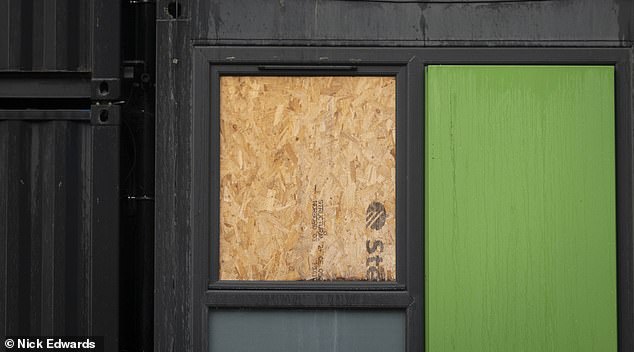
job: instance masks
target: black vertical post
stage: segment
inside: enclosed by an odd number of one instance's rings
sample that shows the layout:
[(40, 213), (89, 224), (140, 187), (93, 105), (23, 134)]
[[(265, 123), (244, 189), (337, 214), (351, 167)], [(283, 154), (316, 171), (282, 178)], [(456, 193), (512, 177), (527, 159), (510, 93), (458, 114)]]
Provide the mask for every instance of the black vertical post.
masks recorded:
[(153, 301), (154, 271), (154, 172), (155, 92), (155, 2), (146, 0), (144, 1), (128, 1), (123, 9), (123, 26), (126, 37), (123, 41), (124, 71), (124, 80), (122, 86), (124, 103), (123, 110), (123, 128), (121, 158), (122, 209), (121, 238), (121, 260), (122, 266), (120, 272), (122, 283), (120, 293), (121, 301), (121, 351), (153, 351), (153, 322), (154, 318)]
[(92, 218), (91, 245), (93, 249), (93, 277), (91, 311), (92, 327), (91, 334), (105, 337), (105, 351), (119, 351), (119, 264), (119, 207), (119, 173), (120, 109), (118, 105), (120, 98), (121, 56), (121, 1), (95, 0), (92, 5), (91, 60), (92, 77), (91, 90), (91, 116), (92, 134), (91, 138), (92, 172), (96, 179), (91, 185), (92, 199)]

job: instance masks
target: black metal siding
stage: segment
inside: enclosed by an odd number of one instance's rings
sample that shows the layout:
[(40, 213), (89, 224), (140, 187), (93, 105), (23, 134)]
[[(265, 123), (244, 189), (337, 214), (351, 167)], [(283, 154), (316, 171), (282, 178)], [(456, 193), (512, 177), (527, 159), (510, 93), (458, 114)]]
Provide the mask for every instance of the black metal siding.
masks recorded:
[(91, 12), (92, 1), (78, 0), (0, 0), (0, 17), (4, 17), (0, 22), (0, 71), (89, 71), (91, 66), (90, 43), (92, 17)]
[[(628, 0), (496, 0), (491, 1), (475, 0), (384, 0), (333, 0), (323, 1), (311, 0), (261, 1), (245, 0), (223, 1), (182, 0), (183, 15), (179, 19), (180, 27), (189, 26), (192, 38), (198, 43), (216, 43), (287, 44), (292, 42), (299, 45), (316, 44), (329, 44), (340, 45), (345, 41), (353, 42), (357, 45), (375, 45), (378, 41), (387, 46), (474, 45), (489, 46), (602, 45), (626, 45), (632, 38), (632, 2)], [(159, 16), (170, 20), (168, 11), (159, 11)], [(170, 0), (160, 0), (165, 9)]]
[[(118, 285), (115, 281), (118, 265), (114, 249), (118, 249), (118, 230), (116, 222), (118, 207), (118, 126), (92, 126), (89, 121), (32, 121), (0, 120), (0, 216), (5, 220), (0, 223), (0, 306), (0, 335), (106, 335), (110, 344), (116, 343), (116, 337), (105, 326), (113, 323), (109, 310), (117, 310)], [(99, 253), (108, 254), (106, 259)]]
[(119, 151), (120, 137), (119, 118), (120, 37), (120, 2), (107, 0), (0, 0), (0, 54), (0, 335), (92, 335), (105, 337), (105, 351), (117, 351), (119, 347)]

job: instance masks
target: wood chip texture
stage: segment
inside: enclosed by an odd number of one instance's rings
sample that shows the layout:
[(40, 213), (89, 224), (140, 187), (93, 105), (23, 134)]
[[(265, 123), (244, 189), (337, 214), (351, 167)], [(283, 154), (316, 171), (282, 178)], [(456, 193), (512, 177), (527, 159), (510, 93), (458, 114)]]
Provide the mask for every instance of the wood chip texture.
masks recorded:
[(349, 280), (394, 281), (396, 277), (395, 250), (395, 224), (396, 90), (394, 77), (341, 76), (222, 76), (220, 88), (220, 280)]

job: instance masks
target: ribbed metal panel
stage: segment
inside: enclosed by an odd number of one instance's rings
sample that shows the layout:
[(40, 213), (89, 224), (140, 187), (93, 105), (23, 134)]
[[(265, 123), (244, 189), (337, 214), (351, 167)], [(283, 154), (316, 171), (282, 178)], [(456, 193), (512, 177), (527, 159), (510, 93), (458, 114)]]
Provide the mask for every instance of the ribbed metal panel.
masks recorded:
[(89, 71), (91, 66), (91, 46), (92, 0), (0, 0), (0, 17), (5, 17), (0, 22), (0, 71)]
[(0, 335), (82, 335), (105, 336), (105, 351), (118, 351), (119, 309), (119, 106), (111, 103), (119, 98), (120, 56), (120, 2), (105, 0), (0, 0), (0, 129)]
[(89, 201), (91, 192), (85, 183), (89, 176), (84, 166), (90, 158), (90, 129), (88, 125), (64, 122), (28, 123), (16, 121), (0, 122), (1, 139), (0, 150), (3, 162), (1, 168), (2, 178), (1, 210), (7, 222), (1, 232), (6, 269), (1, 271), (6, 274), (6, 298), (2, 302), (15, 302), (6, 308), (4, 319), (7, 333), (54, 334), (86, 331), (86, 317), (89, 295), (91, 277), (86, 252), (91, 250), (89, 241), (90, 213)]
[(107, 335), (106, 341), (116, 344), (116, 327), (118, 291), (116, 280), (118, 240), (117, 225), (118, 213), (118, 126), (94, 126), (88, 121), (31, 121), (7, 120), (0, 123), (0, 284), (0, 335)]

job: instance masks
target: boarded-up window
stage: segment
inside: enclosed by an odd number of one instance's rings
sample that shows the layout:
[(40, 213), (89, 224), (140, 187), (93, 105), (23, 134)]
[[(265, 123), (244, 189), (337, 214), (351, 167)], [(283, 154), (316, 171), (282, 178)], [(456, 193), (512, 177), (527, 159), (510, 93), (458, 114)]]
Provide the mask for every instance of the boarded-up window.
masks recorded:
[(312, 77), (302, 76), (222, 76), (220, 85), (220, 280), (347, 280), (396, 281), (395, 249), (395, 229), (396, 88), (394, 77), (331, 76)]

